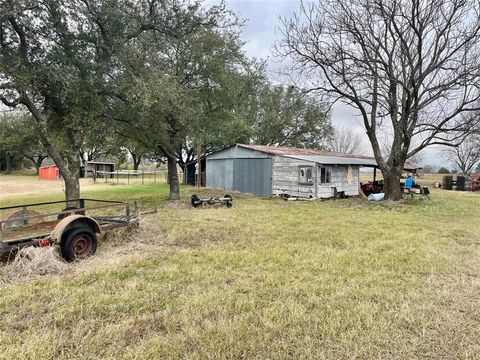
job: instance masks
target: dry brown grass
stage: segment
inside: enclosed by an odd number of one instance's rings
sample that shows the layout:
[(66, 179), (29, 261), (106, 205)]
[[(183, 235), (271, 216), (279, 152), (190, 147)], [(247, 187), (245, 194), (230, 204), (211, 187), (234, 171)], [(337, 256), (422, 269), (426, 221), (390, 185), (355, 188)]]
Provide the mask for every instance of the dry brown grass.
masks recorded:
[(68, 268), (67, 264), (60, 255), (57, 247), (50, 246), (48, 247), (39, 248), (29, 247), (21, 249), (17, 254), (12, 255), (13, 259), (7, 259), (6, 263), (2, 266), (0, 277), (0, 283), (13, 283), (25, 281), (37, 277), (48, 275), (62, 275)]
[[(33, 196), (57, 195), (61, 197), (64, 193), (64, 186), (62, 181), (58, 180), (39, 180), (37, 176), (4, 175), (0, 173), (0, 185), (1, 189), (0, 194), (0, 207), (3, 201), (10, 200), (17, 198), (27, 198)], [(96, 190), (113, 186), (109, 184), (99, 183), (94, 184), (90, 179), (80, 179), (82, 190)]]
[(233, 209), (217, 208), (193, 209), (188, 206), (188, 195), (179, 203), (161, 208), (158, 213), (143, 218), (139, 228), (111, 233), (103, 240), (96, 256), (68, 266), (68, 272), (2, 286), (0, 292), (0, 358), (79, 359), (238, 358), (305, 359), (476, 359), (480, 351), (480, 242), (480, 228), (476, 222), (480, 199), (479, 194), (433, 191), (432, 200), (414, 200), (399, 204), (381, 204), (352, 199), (317, 202), (294, 202), (246, 197), (236, 198)]

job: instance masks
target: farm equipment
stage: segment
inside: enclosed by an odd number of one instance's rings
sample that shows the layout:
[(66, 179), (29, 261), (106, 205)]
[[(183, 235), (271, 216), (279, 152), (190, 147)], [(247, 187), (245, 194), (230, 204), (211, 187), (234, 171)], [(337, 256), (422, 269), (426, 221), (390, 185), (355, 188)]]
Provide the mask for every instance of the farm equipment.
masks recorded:
[(191, 203), (192, 207), (196, 208), (200, 206), (208, 205), (212, 205), (219, 204), (226, 205), (226, 207), (231, 208), (233, 205), (233, 199), (231, 195), (227, 194), (223, 197), (215, 197), (200, 199), (197, 194), (193, 194), (191, 197)]
[(361, 184), (361, 189), (366, 196), (368, 196), (371, 194), (382, 193), (383, 191), (383, 182), (378, 181), (370, 182), (370, 181), (364, 184)]
[[(115, 228), (129, 226), (138, 224), (138, 211), (136, 202), (133, 203), (133, 210), (127, 202), (83, 198), (67, 201), (59, 201), (20, 205), (0, 208), (0, 216), (4, 219), (0, 221), (0, 256), (13, 253), (26, 246), (34, 246), (43, 247), (55, 245), (59, 246), (62, 257), (69, 261), (85, 258), (96, 253), (97, 243), (97, 234)], [(63, 208), (63, 211), (54, 211), (54, 207)], [(85, 204), (88, 204), (93, 203), (92, 207)]]

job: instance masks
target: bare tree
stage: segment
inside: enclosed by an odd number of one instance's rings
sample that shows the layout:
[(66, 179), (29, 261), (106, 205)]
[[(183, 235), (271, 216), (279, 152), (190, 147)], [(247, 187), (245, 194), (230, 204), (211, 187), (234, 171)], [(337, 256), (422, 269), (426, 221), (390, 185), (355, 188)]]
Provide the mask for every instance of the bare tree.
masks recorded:
[(455, 163), (461, 172), (461, 173), (465, 175), (471, 172), (475, 165), (480, 162), (480, 135), (472, 134), (465, 139), (459, 146), (455, 147), (449, 147), (444, 149), (443, 155), (445, 159), (454, 163)]
[[(479, 1), (461, 0), (320, 0), (313, 4), (302, 4), (299, 13), (283, 23), (282, 31), (284, 38), (276, 47), (279, 54), (292, 60), (294, 73), (300, 74), (301, 86), (336, 101), (341, 101), (356, 108), (360, 114), (377, 162), (385, 179), (385, 198), (399, 201), (401, 197), (399, 182), (405, 161), (426, 147), (435, 144), (458, 145), (477, 119), (468, 115), (480, 108), (480, 7)], [(381, 141), (389, 133), (389, 152), (382, 156)]]
[(347, 127), (335, 127), (332, 138), (329, 145), (329, 150), (336, 152), (352, 154), (356, 154), (361, 153), (364, 149), (364, 145), (360, 134), (354, 132), (351, 128)]
[(424, 159), (424, 155), (422, 152), (418, 152), (409, 157), (407, 160), (410, 164), (419, 165), (420, 165), (423, 163)]

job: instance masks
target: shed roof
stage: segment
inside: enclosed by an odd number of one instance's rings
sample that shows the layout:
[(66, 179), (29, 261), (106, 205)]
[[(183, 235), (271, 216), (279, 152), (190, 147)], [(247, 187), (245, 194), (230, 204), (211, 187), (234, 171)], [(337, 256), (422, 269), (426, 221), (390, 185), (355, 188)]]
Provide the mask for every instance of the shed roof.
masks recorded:
[[(370, 156), (342, 153), (322, 150), (306, 149), (290, 147), (280, 147), (260, 145), (237, 144), (238, 146), (258, 151), (269, 154), (288, 157), (325, 164), (356, 165), (362, 166), (377, 167), (378, 165), (375, 158)], [(422, 168), (417, 165), (408, 163), (404, 163), (404, 170), (411, 171), (415, 171)]]
[[(289, 157), (307, 161), (316, 162), (321, 164), (356, 165), (370, 167), (379, 167), (374, 157), (363, 155), (350, 154), (344, 153), (321, 150), (297, 148), (293, 147), (282, 147), (261, 145), (241, 144), (236, 144), (230, 147), (236, 146), (272, 155)], [(411, 171), (415, 171), (422, 168), (414, 164), (405, 163), (404, 170)]]
[(293, 155), (318, 156), (330, 157), (353, 158), (357, 158), (371, 160), (376, 160), (372, 157), (361, 155), (349, 154), (343, 153), (320, 150), (308, 149), (297, 148), (291, 147), (280, 147), (260, 145), (255, 145), (237, 144), (238, 146), (274, 155), (278, 155), (282, 156)]
[(341, 156), (332, 156), (310, 155), (284, 155), (284, 156), (297, 159), (314, 162), (322, 164), (334, 165), (332, 164), (346, 165), (372, 166), (373, 167), (378, 165), (374, 158), (361, 158)]

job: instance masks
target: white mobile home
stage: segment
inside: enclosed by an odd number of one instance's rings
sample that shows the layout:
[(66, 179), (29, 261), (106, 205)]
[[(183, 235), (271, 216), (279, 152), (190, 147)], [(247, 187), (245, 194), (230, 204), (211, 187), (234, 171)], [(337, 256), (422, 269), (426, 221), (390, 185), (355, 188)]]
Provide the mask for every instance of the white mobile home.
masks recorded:
[(266, 146), (238, 144), (206, 156), (206, 186), (212, 188), (219, 188), (227, 190), (233, 190), (250, 193), (261, 196), (270, 196), (282, 194), (316, 198), (326, 198), (334, 196), (337, 192), (342, 192), (346, 195), (351, 196), (359, 195), (360, 184), (359, 179), (359, 167), (364, 166), (373, 167), (377, 166), (375, 159), (371, 157), (315, 150)]

